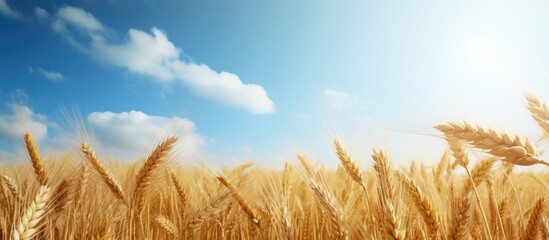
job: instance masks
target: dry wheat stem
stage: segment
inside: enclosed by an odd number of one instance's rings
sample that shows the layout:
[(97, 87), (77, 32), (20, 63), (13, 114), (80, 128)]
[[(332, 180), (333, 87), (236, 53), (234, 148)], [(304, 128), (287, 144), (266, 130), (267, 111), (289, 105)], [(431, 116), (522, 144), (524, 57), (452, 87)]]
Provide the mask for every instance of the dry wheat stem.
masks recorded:
[[(474, 191), (477, 202), (478, 205), (482, 215), (484, 226), (486, 230), (487, 239), (493, 240), (492, 239), (492, 234), (490, 231), (490, 229), (485, 212), (483, 208), (481, 200), (477, 189), (475, 185), (476, 185), (471, 173), (468, 169), (469, 168), (465, 168), (466, 172), (468, 176)], [(481, 164), (483, 163), (478, 163)]]

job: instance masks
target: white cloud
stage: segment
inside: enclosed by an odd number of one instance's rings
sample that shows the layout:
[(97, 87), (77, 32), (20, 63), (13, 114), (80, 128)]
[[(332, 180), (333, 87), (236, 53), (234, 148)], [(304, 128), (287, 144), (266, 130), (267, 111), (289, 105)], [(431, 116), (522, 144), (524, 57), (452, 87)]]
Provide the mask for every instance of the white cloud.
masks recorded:
[[(227, 72), (216, 72), (206, 65), (183, 61), (180, 57), (181, 50), (176, 47), (168, 38), (165, 33), (154, 26), (150, 33), (130, 28), (128, 32), (129, 39), (127, 41), (114, 43), (108, 40), (109, 36), (105, 27), (88, 12), (82, 9), (73, 7), (62, 7), (57, 14), (57, 19), (53, 22), (52, 26), (55, 31), (61, 34), (72, 44), (98, 60), (124, 68), (132, 72), (145, 75), (158, 82), (177, 82), (191, 90), (194, 94), (228, 105), (237, 106), (258, 114), (275, 112), (275, 105), (268, 96), (264, 88), (260, 85), (243, 83), (237, 75)], [(79, 37), (84, 39), (76, 40), (76, 35), (70, 26), (81, 30)]]
[(159, 137), (165, 137), (166, 134), (180, 136), (178, 148), (180, 152), (186, 156), (191, 155), (201, 155), (205, 144), (204, 138), (195, 132), (195, 125), (191, 120), (175, 117), (151, 116), (139, 111), (131, 111), (118, 113), (108, 112), (93, 112), (87, 116), (87, 121), (91, 128), (97, 141), (104, 147), (117, 153), (124, 158), (133, 160), (144, 155), (152, 148), (156, 141), (160, 140)]
[(46, 137), (48, 128), (47, 121), (46, 117), (42, 115), (34, 113), (29, 107), (18, 104), (9, 105), (11, 111), (7, 113), (0, 113), (0, 139), (9, 142), (14, 142), (22, 139), (25, 132), (28, 131), (32, 134), (34, 138), (38, 141)]
[(31, 67), (29, 67), (29, 71), (30, 73), (34, 73), (36, 72), (40, 74), (46, 78), (52, 81), (57, 81), (55, 82), (63, 81), (64, 79), (64, 77), (62, 73), (54, 71), (49, 71), (42, 68), (35, 69)]
[(328, 103), (329, 104), (334, 107), (339, 108), (343, 108), (351, 106), (357, 102), (358, 100), (358, 96), (342, 91), (331, 89), (326, 87), (323, 93), (323, 94)]
[(0, 14), (5, 16), (6, 17), (18, 20), (24, 20), (25, 18), (23, 14), (13, 9), (8, 5), (6, 0), (0, 0)]
[(35, 15), (38, 20), (43, 21), (44, 21), (49, 18), (49, 16), (48, 12), (44, 9), (39, 7), (35, 7)]
[(57, 13), (58, 22), (62, 24), (67, 23), (75, 27), (77, 27), (84, 31), (89, 32), (100, 32), (105, 30), (102, 24), (90, 13), (79, 8), (68, 6), (59, 9)]

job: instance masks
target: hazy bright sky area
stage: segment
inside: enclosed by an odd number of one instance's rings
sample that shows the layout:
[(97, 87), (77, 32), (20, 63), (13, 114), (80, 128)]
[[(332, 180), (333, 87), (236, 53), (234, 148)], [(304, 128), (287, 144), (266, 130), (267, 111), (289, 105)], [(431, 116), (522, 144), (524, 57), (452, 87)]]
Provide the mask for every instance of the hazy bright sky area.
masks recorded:
[(191, 158), (207, 159), (220, 165), (232, 165), (251, 160), (265, 166), (281, 166), (285, 160), (295, 161), (297, 152), (303, 152), (329, 166), (339, 163), (332, 151), (331, 138), (340, 136), (364, 167), (370, 163), (369, 153), (373, 147), (385, 147), (396, 163), (408, 164), (412, 159), (437, 162), (445, 147), (431, 126), (448, 121), (467, 120), (537, 140), (542, 132), (528, 114), (522, 93), (528, 91), (549, 102), (549, 1), (306, 1), (284, 0), (271, 1), (153, 0), (82, 0), (70, 1), (48, 0), (0, 0), (0, 159), (7, 161), (23, 157), (22, 134), (29, 129), (46, 153), (78, 148), (63, 141), (63, 137), (77, 137), (63, 113), (77, 110), (83, 123), (94, 136), (101, 156), (129, 160), (144, 156), (169, 128), (186, 130), (182, 148)]

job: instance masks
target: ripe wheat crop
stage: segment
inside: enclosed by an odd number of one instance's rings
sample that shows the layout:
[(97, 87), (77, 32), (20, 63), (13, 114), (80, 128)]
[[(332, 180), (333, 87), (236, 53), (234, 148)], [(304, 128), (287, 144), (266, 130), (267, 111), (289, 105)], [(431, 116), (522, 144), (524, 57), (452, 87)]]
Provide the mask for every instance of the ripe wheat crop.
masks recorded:
[[(386, 150), (374, 149), (369, 159), (357, 159), (339, 140), (335, 139), (333, 160), (340, 164), (337, 169), (326, 169), (315, 164), (305, 155), (299, 153), (294, 161), (287, 161), (282, 171), (258, 168), (249, 163), (214, 173), (203, 168), (180, 165), (172, 153), (178, 138), (169, 136), (157, 145), (146, 159), (132, 163), (105, 161), (90, 144), (83, 142), (80, 149), (72, 149), (77, 152), (57, 159), (41, 155), (38, 145), (29, 133), (22, 135), (30, 161), (19, 164), (0, 166), (0, 239), (505, 239), (549, 239), (549, 164), (541, 155), (544, 149), (533, 140), (464, 121), (443, 123), (432, 128), (448, 147), (436, 165), (430, 166), (396, 166)], [(549, 131), (549, 107), (533, 94), (526, 94), (527, 109), (540, 128), (541, 135), (546, 138)], [(515, 165), (543, 169), (535, 172), (514, 171)]]

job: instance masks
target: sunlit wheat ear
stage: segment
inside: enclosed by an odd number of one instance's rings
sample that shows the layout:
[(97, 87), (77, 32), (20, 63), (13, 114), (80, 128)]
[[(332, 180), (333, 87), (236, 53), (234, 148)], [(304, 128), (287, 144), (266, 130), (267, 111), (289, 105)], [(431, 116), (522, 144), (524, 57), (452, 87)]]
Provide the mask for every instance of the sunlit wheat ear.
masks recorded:
[(221, 184), (228, 189), (232, 196), (237, 202), (241, 208), (245, 213), (251, 222), (252, 222), (256, 225), (260, 224), (259, 220), (253, 209), (246, 203), (244, 199), (234, 186), (230, 183), (226, 177), (222, 175), (215, 176)]
[(49, 187), (45, 186), (41, 186), (35, 198), (31, 203), (24, 214), (20, 219), (17, 225), (13, 231), (12, 240), (27, 239), (32, 239), (37, 232), (39, 224), (45, 213), (47, 209), (47, 204), (50, 198), (50, 191)]
[(453, 209), (452, 217), (452, 221), (450, 229), (449, 239), (461, 240), (468, 239), (469, 226), (471, 219), (471, 212), (470, 195), (466, 195), (460, 200), (453, 204), (457, 205)]
[(97, 157), (94, 151), (92, 150), (90, 145), (83, 141), (81, 148), (84, 155), (87, 160), (92, 166), (100, 175), (104, 182), (115, 196), (115, 197), (119, 199), (127, 205), (127, 199), (123, 190), (121, 186), (111, 173), (106, 169), (101, 161)]
[(352, 158), (346, 151), (345, 149), (337, 139), (335, 139), (334, 142), (336, 153), (339, 159), (341, 164), (352, 178), (354, 181), (361, 185), (363, 185), (363, 175), (357, 164)]
[(440, 222), (437, 209), (430, 200), (424, 193), (421, 188), (417, 185), (415, 181), (407, 176), (403, 173), (399, 171), (395, 171), (397, 179), (403, 184), (405, 189), (411, 196), (414, 204), (421, 215), (427, 227), (429, 234), (432, 239), (437, 239), (439, 230)]
[[(472, 179), (472, 182), (467, 180), (464, 184), (463, 191), (464, 194), (469, 194), (467, 193), (474, 189), (472, 183), (473, 181), (476, 187), (487, 181), (490, 176), (495, 160), (492, 158), (487, 158), (479, 161), (473, 168), (470, 172), (470, 175)], [(468, 168), (466, 168), (466, 171), (469, 172)]]
[(314, 176), (315, 172), (314, 168), (309, 159), (303, 154), (298, 154), (298, 158), (300, 161), (302, 165), (305, 170), (306, 174), (309, 176)]
[(465, 168), (467, 168), (469, 161), (468, 153), (466, 149), (463, 146), (456, 138), (449, 136), (445, 138), (451, 152), (454, 157), (455, 161), (455, 164), (459, 165)]
[(538, 124), (545, 132), (547, 134), (549, 134), (549, 108), (546, 103), (543, 102), (534, 95), (530, 93), (526, 93), (523, 95), (525, 95), (527, 102), (527, 107), (531, 114), (531, 115)]
[(370, 205), (370, 199), (367, 187), (365, 185), (362, 171), (359, 169), (358, 164), (354, 161), (349, 153), (345, 149), (341, 143), (335, 138), (334, 143), (336, 153), (341, 164), (354, 181), (358, 183), (363, 190), (365, 194), (366, 198), (365, 200), (372, 224), (376, 223), (375, 217), (373, 213), (372, 209)]
[(319, 183), (314, 179), (309, 176), (306, 180), (308, 185), (312, 190), (316, 198), (330, 219), (331, 233), (333, 239), (348, 239), (348, 235), (347, 231), (344, 226), (343, 214), (341, 210), (337, 205), (332, 194), (327, 191), (324, 186)]
[(545, 206), (545, 199), (543, 198), (539, 198), (535, 205), (531, 210), (530, 220), (529, 218), (528, 224), (522, 235), (522, 239), (537, 239), (538, 234), (540, 229), (542, 217), (544, 216), (543, 214)]
[(380, 186), (384, 193), (386, 198), (390, 201), (394, 201), (395, 190), (391, 181), (390, 177), (392, 169), (391, 163), (388, 158), (387, 154), (382, 150), (378, 150), (374, 149), (372, 153), (372, 158), (374, 163), (373, 166), (378, 178)]
[(25, 132), (24, 139), (28, 154), (33, 166), (35, 172), (37, 177), (38, 182), (42, 185), (48, 185), (48, 179), (43, 161), (42, 161), (40, 152), (38, 147), (34, 140), (29, 132)]
[(396, 211), (394, 207), (394, 202), (395, 190), (390, 178), (392, 171), (391, 163), (386, 154), (383, 150), (378, 150), (374, 149), (372, 153), (372, 158), (374, 163), (373, 167), (377, 175), (379, 184), (377, 188), (380, 208), (379, 214), (382, 222), (382, 226), (384, 230), (385, 237), (389, 239), (405, 239), (405, 232), (400, 225), (400, 221), (396, 216)]
[(5, 172), (0, 171), (1, 178), (8, 188), (10, 192), (17, 200), (20, 204), (23, 200), (20, 190), (18, 186), (15, 181), (4, 173)]
[(172, 173), (170, 173), (170, 175), (172, 182), (174, 185), (177, 192), (179, 198), (181, 202), (181, 206), (184, 207), (186, 206), (188, 201), (187, 194), (185, 190), (179, 181), (178, 181), (176, 176)]
[(160, 215), (156, 217), (155, 220), (164, 231), (172, 237), (175, 238), (177, 238), (178, 234), (177, 228), (176, 227), (170, 220), (163, 216)]
[(456, 123), (452, 122), (435, 126), (435, 128), (442, 132), (447, 137), (452, 137), (468, 143), (477, 148), (484, 150), (493, 155), (513, 164), (518, 165), (528, 166), (536, 164), (543, 164), (549, 166), (549, 163), (539, 158), (534, 145), (526, 138), (522, 138), (518, 136), (513, 137), (506, 133), (500, 133), (492, 129), (487, 129), (477, 125), (473, 125), (466, 121), (462, 123)]
[(177, 137), (168, 137), (163, 141), (159, 144), (156, 147), (146, 160), (144, 165), (140, 170), (137, 176), (136, 186), (134, 192), (134, 201), (136, 201), (137, 206), (140, 213), (144, 206), (144, 192), (146, 187), (150, 185), (153, 179), (153, 175), (156, 170), (163, 164), (167, 161), (167, 157), (174, 146), (178, 139)]

